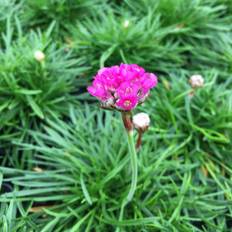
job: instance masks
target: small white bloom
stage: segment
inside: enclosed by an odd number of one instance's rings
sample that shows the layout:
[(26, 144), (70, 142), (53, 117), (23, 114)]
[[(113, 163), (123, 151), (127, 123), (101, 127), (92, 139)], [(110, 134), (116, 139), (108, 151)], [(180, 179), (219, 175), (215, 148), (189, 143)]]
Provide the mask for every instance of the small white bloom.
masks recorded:
[(150, 118), (148, 114), (146, 113), (139, 113), (133, 116), (133, 123), (135, 128), (139, 130), (146, 130), (149, 126), (150, 122)]
[(192, 88), (196, 88), (203, 87), (204, 83), (204, 78), (200, 75), (192, 75), (190, 78), (189, 82), (192, 87)]
[(129, 20), (125, 20), (123, 24), (124, 27), (127, 28), (128, 28), (128, 27), (130, 23), (130, 21)]
[(38, 50), (34, 52), (34, 58), (38, 61), (40, 62), (44, 60), (45, 59), (45, 55), (42, 51)]

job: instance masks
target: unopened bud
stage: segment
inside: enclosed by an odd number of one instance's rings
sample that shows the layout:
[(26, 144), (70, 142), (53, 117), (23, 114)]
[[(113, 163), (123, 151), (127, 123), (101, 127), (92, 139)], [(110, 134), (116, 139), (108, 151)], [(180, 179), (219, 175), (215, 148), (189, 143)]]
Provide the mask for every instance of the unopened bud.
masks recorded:
[(189, 80), (189, 82), (193, 89), (194, 88), (198, 88), (203, 87), (204, 83), (204, 80), (202, 76), (200, 75), (192, 75)]
[(147, 130), (150, 124), (150, 118), (148, 114), (146, 113), (139, 113), (133, 116), (133, 122), (134, 126), (137, 130), (141, 130), (143, 131)]
[(124, 28), (128, 28), (128, 27), (130, 23), (130, 21), (129, 20), (125, 20), (123, 24)]
[(37, 61), (41, 62), (45, 59), (45, 55), (42, 51), (38, 50), (34, 52), (34, 57)]

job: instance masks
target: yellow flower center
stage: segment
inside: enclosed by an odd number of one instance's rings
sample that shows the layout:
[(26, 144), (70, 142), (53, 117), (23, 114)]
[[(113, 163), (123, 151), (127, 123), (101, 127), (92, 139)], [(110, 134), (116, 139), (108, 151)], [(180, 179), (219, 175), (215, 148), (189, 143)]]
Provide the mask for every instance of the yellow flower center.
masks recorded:
[(131, 101), (130, 100), (126, 100), (124, 103), (125, 104), (123, 105), (127, 107), (131, 105)]

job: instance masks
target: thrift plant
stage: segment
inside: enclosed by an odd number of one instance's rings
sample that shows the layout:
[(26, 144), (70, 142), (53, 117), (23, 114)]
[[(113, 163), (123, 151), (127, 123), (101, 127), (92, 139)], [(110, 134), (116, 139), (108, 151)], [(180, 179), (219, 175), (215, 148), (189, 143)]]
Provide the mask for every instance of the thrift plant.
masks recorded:
[[(232, 40), (232, 0), (67, 0), (0, 0), (0, 223), (0, 232), (120, 232), (232, 232), (232, 227)], [(95, 72), (100, 69), (92, 85), (86, 90)], [(102, 110), (90, 103), (100, 100)], [(157, 79), (153, 72), (159, 77), (159, 89), (151, 90), (157, 83)]]
[[(130, 151), (131, 167), (131, 186), (129, 192), (122, 205), (122, 209), (121, 211), (120, 218), (122, 218), (124, 208), (126, 204), (132, 200), (136, 190), (138, 172), (137, 157), (133, 135), (134, 127), (132, 117), (132, 110), (138, 105), (144, 102), (148, 96), (151, 89), (157, 85), (158, 81), (156, 76), (152, 73), (148, 73), (141, 67), (135, 64), (122, 64), (119, 66), (114, 66), (100, 69), (94, 79), (92, 86), (88, 87), (88, 92), (95, 97), (101, 102), (101, 106), (106, 109), (114, 109), (120, 111), (122, 115), (122, 119), (127, 133), (129, 150)], [(141, 136), (139, 136), (139, 140), (141, 141)]]

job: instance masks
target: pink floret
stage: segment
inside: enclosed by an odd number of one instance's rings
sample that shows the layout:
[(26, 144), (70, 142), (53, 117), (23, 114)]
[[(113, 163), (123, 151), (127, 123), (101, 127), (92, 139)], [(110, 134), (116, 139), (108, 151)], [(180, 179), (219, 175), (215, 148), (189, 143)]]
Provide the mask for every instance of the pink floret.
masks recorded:
[(117, 100), (116, 102), (116, 106), (123, 110), (128, 111), (132, 110), (133, 109), (137, 106), (138, 102), (138, 98), (135, 96), (127, 96), (129, 97), (124, 97)]
[(116, 91), (117, 95), (117, 96), (121, 97), (130, 96), (137, 96), (139, 91), (140, 87), (138, 84), (128, 81), (127, 82), (123, 82), (117, 89)]

